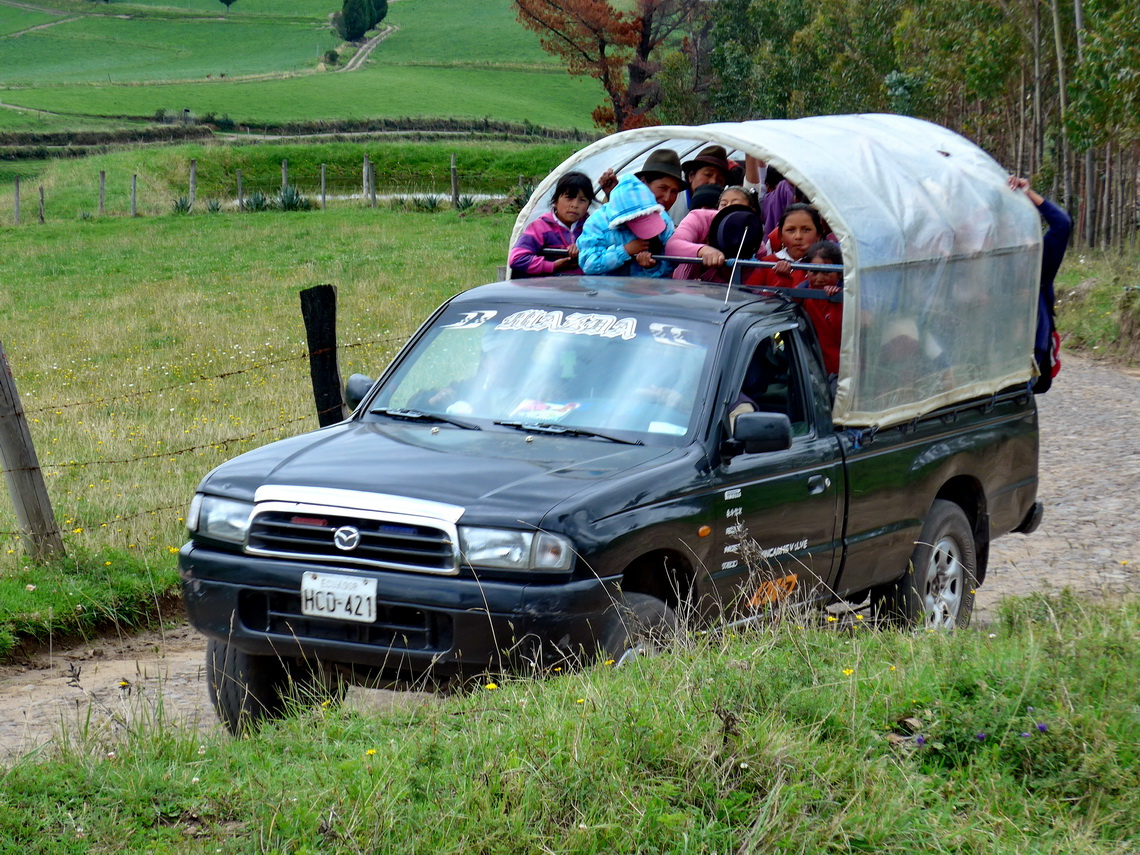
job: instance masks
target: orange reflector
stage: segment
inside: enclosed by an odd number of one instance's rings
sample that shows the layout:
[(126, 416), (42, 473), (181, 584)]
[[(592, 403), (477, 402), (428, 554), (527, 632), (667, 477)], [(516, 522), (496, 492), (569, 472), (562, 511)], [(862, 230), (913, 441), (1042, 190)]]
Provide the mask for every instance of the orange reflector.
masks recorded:
[(699, 528), (698, 533), (699, 537), (705, 537), (710, 535), (712, 530), (710, 526), (704, 525)]

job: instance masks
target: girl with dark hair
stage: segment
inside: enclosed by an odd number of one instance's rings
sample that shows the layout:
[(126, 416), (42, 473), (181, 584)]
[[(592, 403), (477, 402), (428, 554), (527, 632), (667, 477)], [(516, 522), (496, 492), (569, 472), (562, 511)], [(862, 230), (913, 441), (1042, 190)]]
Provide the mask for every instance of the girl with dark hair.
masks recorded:
[[(510, 252), (509, 265), (516, 275), (529, 276), (580, 274), (577, 241), (594, 195), (592, 182), (584, 173), (572, 171), (564, 174), (557, 183), (553, 195), (551, 212), (542, 215), (528, 226)], [(542, 249), (567, 249), (568, 256), (551, 260), (542, 256)]]
[[(828, 375), (838, 374), (842, 326), (842, 304), (818, 299), (802, 300), (802, 307), (812, 324), (821, 348), (825, 370)], [(804, 258), (806, 262), (816, 264), (843, 264), (841, 247), (831, 240), (820, 240), (809, 247)], [(830, 296), (842, 290), (842, 274), (838, 272), (811, 271), (806, 273), (806, 280), (799, 286), (824, 291)]]
[(803, 261), (811, 245), (822, 240), (826, 233), (822, 218), (817, 209), (810, 205), (796, 202), (785, 209), (778, 222), (778, 231), (781, 247), (777, 252), (764, 257), (763, 261), (776, 262), (775, 268), (759, 268), (752, 271), (745, 277), (745, 284), (760, 287), (795, 287), (805, 280), (806, 274), (802, 271), (793, 271), (790, 263)]

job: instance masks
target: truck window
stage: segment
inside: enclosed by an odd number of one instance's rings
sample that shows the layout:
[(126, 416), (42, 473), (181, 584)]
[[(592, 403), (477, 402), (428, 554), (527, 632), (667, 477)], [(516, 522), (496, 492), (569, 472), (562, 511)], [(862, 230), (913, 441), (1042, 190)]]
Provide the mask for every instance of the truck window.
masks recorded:
[(807, 435), (810, 427), (805, 406), (800, 372), (788, 333), (777, 333), (760, 340), (751, 351), (738, 395), (731, 409), (732, 418), (743, 412), (769, 412), (786, 414), (791, 422), (794, 436)]
[(713, 326), (634, 312), (620, 316), (576, 312), (568, 309), (495, 308), (445, 313), (407, 357), (376, 398), (378, 407), (405, 408), (491, 422), (546, 424), (590, 430), (627, 432), (664, 439), (683, 437), (690, 434), (710, 365), (710, 347), (719, 333)]

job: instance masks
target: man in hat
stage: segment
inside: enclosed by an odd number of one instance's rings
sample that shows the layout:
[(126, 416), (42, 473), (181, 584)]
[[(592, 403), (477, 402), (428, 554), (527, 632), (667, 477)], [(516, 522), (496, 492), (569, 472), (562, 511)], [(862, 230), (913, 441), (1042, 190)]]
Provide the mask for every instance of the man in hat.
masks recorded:
[(692, 191), (706, 185), (718, 185), (722, 187), (728, 185), (731, 168), (726, 149), (719, 145), (710, 145), (701, 150), (698, 155), (681, 165)]
[(685, 177), (678, 155), (670, 149), (660, 149), (651, 153), (640, 170), (635, 175), (647, 185), (657, 201), (663, 208), (665, 212), (670, 212), (680, 192), (689, 188), (689, 184)]

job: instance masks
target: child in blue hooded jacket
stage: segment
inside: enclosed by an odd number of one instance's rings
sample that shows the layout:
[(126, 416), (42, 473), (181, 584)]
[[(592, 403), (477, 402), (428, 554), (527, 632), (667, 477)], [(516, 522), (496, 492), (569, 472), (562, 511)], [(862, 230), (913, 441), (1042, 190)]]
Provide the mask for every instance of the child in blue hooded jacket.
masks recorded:
[(651, 256), (663, 254), (665, 243), (673, 233), (673, 223), (646, 183), (636, 175), (626, 175), (621, 178), (611, 192), (609, 201), (588, 217), (578, 241), (579, 265), (584, 273), (644, 277), (664, 277), (670, 274), (672, 265), (663, 261), (654, 261)]

